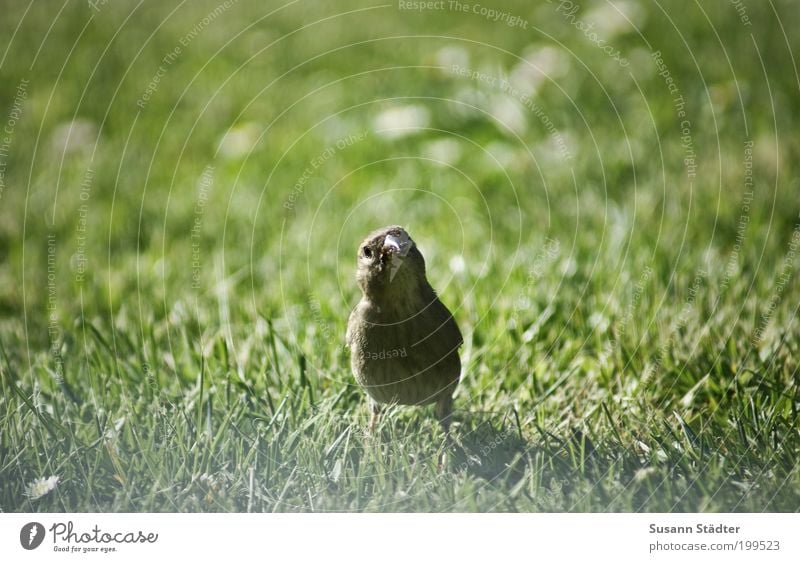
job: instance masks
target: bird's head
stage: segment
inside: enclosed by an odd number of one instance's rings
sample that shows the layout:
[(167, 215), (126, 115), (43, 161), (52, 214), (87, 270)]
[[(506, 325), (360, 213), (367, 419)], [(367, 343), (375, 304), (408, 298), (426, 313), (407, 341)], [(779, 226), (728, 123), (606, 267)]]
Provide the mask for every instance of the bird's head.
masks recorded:
[(370, 233), (359, 246), (357, 257), (357, 281), (364, 294), (372, 299), (390, 296), (402, 296), (426, 283), (424, 258), (404, 228), (399, 226), (388, 226)]

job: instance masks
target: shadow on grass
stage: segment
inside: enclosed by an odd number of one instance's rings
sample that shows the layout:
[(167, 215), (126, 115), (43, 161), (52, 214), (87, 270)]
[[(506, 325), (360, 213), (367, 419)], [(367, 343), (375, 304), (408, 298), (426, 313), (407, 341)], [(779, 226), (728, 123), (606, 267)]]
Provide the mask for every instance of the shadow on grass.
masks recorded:
[(528, 456), (534, 447), (530, 442), (523, 438), (521, 428), (514, 421), (502, 420), (498, 423), (495, 416), (469, 415), (470, 420), (454, 425), (452, 436), (453, 443), (450, 470), (463, 472), (496, 484), (515, 485), (524, 475)]

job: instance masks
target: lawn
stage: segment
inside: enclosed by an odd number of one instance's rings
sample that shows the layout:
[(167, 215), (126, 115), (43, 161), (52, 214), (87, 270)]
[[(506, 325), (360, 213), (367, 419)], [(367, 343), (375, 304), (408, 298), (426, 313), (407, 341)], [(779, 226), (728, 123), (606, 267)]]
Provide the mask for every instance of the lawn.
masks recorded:
[[(800, 507), (800, 330), (798, 326), (800, 247), (800, 76), (794, 54), (800, 51), (800, 13), (790, 0), (723, 2), (590, 1), (385, 3), (292, 1), (98, 2), (2, 2), (0, 58), (0, 511), (799, 511)], [(344, 338), (349, 313), (361, 295), (354, 280), (357, 245), (369, 231), (387, 224), (404, 224), (426, 257), (429, 279), (461, 327), (463, 371), (449, 446), (430, 408), (391, 407), (370, 436), (365, 396), (353, 378)]]

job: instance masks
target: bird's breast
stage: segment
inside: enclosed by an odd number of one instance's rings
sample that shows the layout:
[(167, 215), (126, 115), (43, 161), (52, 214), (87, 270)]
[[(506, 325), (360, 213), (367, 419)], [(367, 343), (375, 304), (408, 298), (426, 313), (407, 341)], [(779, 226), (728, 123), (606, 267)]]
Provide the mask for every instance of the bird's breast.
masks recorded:
[(442, 392), (447, 391), (458, 381), (460, 366), (457, 350), (438, 341), (437, 324), (422, 311), (413, 311), (407, 315), (396, 315), (396, 311), (369, 302), (356, 308), (351, 319), (349, 341), (351, 349), (351, 362), (356, 379), (372, 398), (379, 402), (396, 402), (402, 404), (422, 404), (436, 401)]

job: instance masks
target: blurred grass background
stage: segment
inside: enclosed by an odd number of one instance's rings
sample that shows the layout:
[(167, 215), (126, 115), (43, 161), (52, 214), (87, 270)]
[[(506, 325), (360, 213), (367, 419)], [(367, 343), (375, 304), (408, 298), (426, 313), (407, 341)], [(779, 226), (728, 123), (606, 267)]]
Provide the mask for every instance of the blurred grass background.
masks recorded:
[[(497, 2), (497, 21), (473, 2), (461, 13), (448, 0), (420, 13), (394, 4), (298, 2), (3, 3), (0, 105), (5, 132), (0, 140), (0, 344), (0, 510), (764, 510), (797, 511), (800, 501), (797, 351), (798, 121), (797, 10), (787, 1), (727, 3), (670, 2)], [(342, 343), (347, 317), (359, 294), (353, 280), (355, 247), (367, 231), (391, 222), (406, 225), (427, 257), (429, 277), (465, 332), (463, 383), (457, 395), (456, 447), (447, 472), (437, 474), (435, 460), (442, 441), (429, 412), (398, 408), (387, 417), (380, 440), (363, 437), (365, 408)], [(32, 484), (53, 475), (60, 483), (41, 498)], [(620, 65), (594, 39), (625, 57)]]

